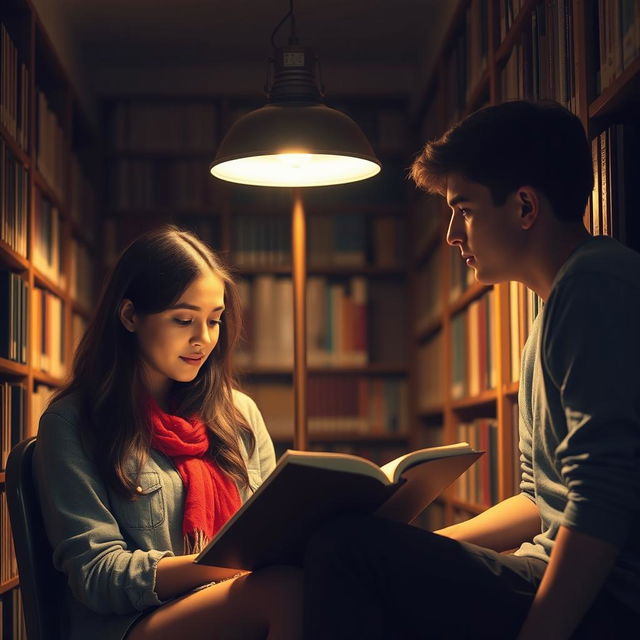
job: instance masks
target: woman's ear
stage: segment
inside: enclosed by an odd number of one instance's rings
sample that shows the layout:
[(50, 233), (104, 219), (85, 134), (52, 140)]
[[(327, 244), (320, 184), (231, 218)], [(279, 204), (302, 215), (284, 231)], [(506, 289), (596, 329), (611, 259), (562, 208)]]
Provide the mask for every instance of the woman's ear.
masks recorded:
[(123, 299), (120, 305), (119, 312), (119, 316), (122, 323), (126, 330), (130, 332), (135, 332), (136, 324), (136, 315), (134, 305), (130, 299)]

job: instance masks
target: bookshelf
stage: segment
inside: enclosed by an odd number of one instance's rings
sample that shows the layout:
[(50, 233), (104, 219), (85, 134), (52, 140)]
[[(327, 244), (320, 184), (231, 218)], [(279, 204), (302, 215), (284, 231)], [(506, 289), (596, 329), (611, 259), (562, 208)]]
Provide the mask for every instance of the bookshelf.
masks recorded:
[(74, 345), (85, 325), (93, 298), (93, 259), (88, 257), (96, 251), (95, 238), (96, 203), (90, 179), (96, 166), (97, 142), (95, 132), (30, 0), (9, 0), (0, 10), (0, 217), (0, 541), (0, 634), (18, 640), (26, 638), (17, 570), (14, 557), (6, 503), (4, 470), (9, 449), (22, 439), (36, 434), (38, 418), (52, 390), (61, 385), (68, 371)]
[[(638, 3), (589, 0), (506, 0), (460, 0), (431, 74), (420, 96), (414, 115), (414, 134), (420, 142), (439, 137), (453, 122), (483, 106), (517, 98), (556, 99), (579, 116), (592, 141), (595, 187), (583, 220), (590, 233), (612, 235), (635, 249), (640, 249), (638, 226), (631, 213), (637, 208), (637, 195), (630, 193), (631, 169), (638, 160), (637, 98), (640, 87), (640, 16)], [(479, 464), (441, 497), (424, 515), (424, 525), (434, 528), (464, 520), (518, 491), (517, 402), (520, 352), (540, 305), (538, 297), (519, 283), (503, 283), (488, 287), (473, 283), (458, 254), (444, 240), (450, 210), (441, 198), (415, 193), (410, 206), (411, 249), (412, 347), (411, 377), (416, 381), (411, 394), (412, 436), (414, 445), (471, 440), (489, 452), (488, 469)]]
[[(136, 234), (167, 221), (193, 230), (216, 250), (238, 279), (244, 310), (245, 336), (236, 358), (237, 372), (242, 388), (257, 401), (279, 452), (293, 445), (293, 329), (291, 249), (291, 191), (287, 189), (252, 187), (224, 183), (211, 177), (208, 168), (220, 140), (233, 121), (247, 111), (262, 106), (262, 99), (228, 95), (144, 96), (120, 95), (104, 99), (105, 130), (111, 143), (106, 153), (107, 211), (104, 233), (108, 263)], [(307, 277), (308, 317), (309, 431), (311, 448), (369, 454), (378, 462), (387, 461), (406, 451), (409, 435), (408, 394), (406, 282), (406, 181), (403, 174), (407, 165), (406, 97), (381, 95), (370, 99), (339, 95), (329, 104), (349, 114), (363, 129), (383, 163), (382, 174), (362, 183), (302, 190), (307, 217), (308, 253)]]

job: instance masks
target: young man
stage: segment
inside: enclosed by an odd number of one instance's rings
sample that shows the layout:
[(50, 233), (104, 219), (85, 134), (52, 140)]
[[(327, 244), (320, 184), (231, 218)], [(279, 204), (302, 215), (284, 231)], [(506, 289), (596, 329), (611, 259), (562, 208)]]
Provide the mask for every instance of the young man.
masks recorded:
[(522, 481), (519, 493), (470, 520), (433, 533), (372, 517), (348, 517), (322, 530), (310, 544), (305, 563), (305, 638), (437, 638), (516, 638), (520, 640), (580, 638), (629, 638), (628, 629), (640, 630), (640, 379), (635, 371), (640, 360), (640, 256), (609, 237), (590, 237), (581, 221), (593, 183), (590, 148), (579, 119), (556, 103), (537, 104), (519, 101), (482, 109), (452, 128), (441, 139), (427, 144), (412, 166), (412, 176), (419, 188), (445, 196), (452, 211), (447, 236), (480, 283), (521, 281), (546, 301), (524, 349), (519, 396)]

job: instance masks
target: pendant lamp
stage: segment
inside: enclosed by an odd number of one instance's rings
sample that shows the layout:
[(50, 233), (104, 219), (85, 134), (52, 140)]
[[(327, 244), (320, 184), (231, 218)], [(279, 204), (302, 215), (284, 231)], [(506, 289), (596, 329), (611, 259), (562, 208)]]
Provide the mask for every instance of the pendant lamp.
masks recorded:
[[(306, 385), (306, 226), (301, 187), (313, 187), (343, 184), (370, 178), (379, 172), (381, 166), (364, 134), (355, 122), (345, 114), (325, 105), (316, 78), (317, 59), (312, 50), (299, 44), (295, 34), (295, 19), (292, 0), (289, 11), (273, 31), (271, 38), (274, 54), (270, 62), (266, 88), (268, 104), (243, 116), (234, 123), (221, 142), (210, 168), (212, 175), (226, 181), (254, 186), (293, 187), (292, 230), (292, 257), (294, 328), (294, 448), (303, 450), (307, 448)], [(288, 46), (277, 47), (274, 40), (277, 30), (289, 19), (291, 29)]]

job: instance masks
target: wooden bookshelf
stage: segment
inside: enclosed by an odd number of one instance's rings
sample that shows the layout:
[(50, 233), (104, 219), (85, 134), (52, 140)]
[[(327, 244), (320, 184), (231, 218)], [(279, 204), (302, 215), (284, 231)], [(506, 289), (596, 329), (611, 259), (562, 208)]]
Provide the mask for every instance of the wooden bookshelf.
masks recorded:
[[(506, 3), (492, 0), (461, 0), (455, 10), (444, 41), (415, 111), (414, 129), (418, 145), (438, 137), (456, 120), (482, 106), (516, 98), (557, 98), (578, 115), (591, 139), (606, 131), (609, 146), (619, 132), (609, 128), (636, 118), (640, 85), (640, 42), (635, 42), (635, 57), (619, 62), (601, 93), (595, 91), (600, 55), (593, 37), (594, 15), (607, 18), (607, 9), (599, 14), (594, 0), (570, 0), (551, 4), (538, 0), (514, 0)], [(514, 417), (519, 386), (512, 361), (514, 350), (513, 341), (518, 337), (517, 353), (521, 350), (538, 303), (522, 286), (516, 292), (508, 282), (489, 287), (475, 283), (451, 300), (452, 267), (445, 250), (434, 280), (428, 283), (441, 297), (441, 312), (427, 322), (413, 303), (411, 315), (413, 319), (412, 379), (417, 380), (411, 400), (414, 443), (418, 443), (439, 423), (443, 443), (456, 442), (458, 424), (479, 419), (491, 419), (497, 422), (496, 451), (499, 466), (495, 471), (498, 501), (516, 492), (515, 479), (517, 428)], [(451, 387), (455, 366), (452, 358), (455, 336), (455, 319), (489, 291), (493, 292), (494, 311), (491, 321), (492, 360), (496, 368), (493, 384), (477, 393), (454, 398)], [(557, 13), (546, 23), (556, 30), (560, 16), (565, 26), (564, 34), (556, 35), (555, 46), (565, 48), (566, 57), (550, 51), (555, 64), (539, 86), (512, 86), (513, 72), (523, 76), (524, 65), (536, 64), (522, 54), (522, 39), (532, 38), (532, 19), (543, 20), (549, 10)], [(417, 299), (424, 284), (424, 271), (432, 255), (444, 242), (446, 227), (442, 222), (439, 241), (422, 240), (419, 228), (430, 217), (442, 216), (443, 202), (437, 196), (415, 196), (411, 207), (414, 247), (410, 270), (412, 298)], [(468, 28), (467, 14), (479, 2), (485, 2), (486, 23), (481, 26), (480, 54), (486, 67), (470, 86), (459, 88), (460, 79), (448, 73), (459, 40)], [(436, 340), (441, 341), (444, 360), (428, 381), (438, 375), (445, 380), (440, 397), (420, 408), (420, 394), (426, 391), (418, 370), (422, 362), (419, 353)], [(453, 523), (464, 513), (471, 517), (488, 506), (455, 495), (455, 485), (440, 498), (438, 508), (443, 518), (441, 525)], [(585, 213), (585, 226), (597, 234), (593, 209), (591, 205)], [(464, 91), (467, 99), (461, 108), (450, 101)], [(478, 62), (467, 59), (463, 65), (465, 69)], [(608, 224), (617, 227), (614, 214)], [(564, 7), (563, 16), (556, 15)]]
[[(36, 405), (35, 387), (41, 385), (53, 390), (61, 385), (62, 379), (38, 368), (34, 356), (36, 334), (41, 332), (42, 318), (35, 318), (34, 295), (38, 290), (60, 302), (59, 335), (52, 337), (52, 344), (57, 345), (64, 335), (65, 352), (62, 359), (67, 372), (71, 359), (71, 333), (72, 311), (76, 306), (69, 275), (72, 237), (88, 246), (86, 239), (96, 234), (90, 227), (93, 219), (83, 209), (78, 220), (73, 219), (71, 208), (75, 195), (69, 170), (63, 174), (56, 189), (47, 175), (45, 156), (55, 151), (55, 171), (66, 170), (81, 153), (84, 161), (97, 153), (96, 134), (89, 126), (72, 83), (66, 75), (34, 6), (30, 0), (13, 0), (0, 10), (3, 44), (2, 76), (5, 102), (1, 111), (5, 119), (0, 122), (3, 168), (17, 175), (26, 171), (21, 193), (17, 189), (10, 198), (8, 190), (0, 193), (0, 271), (16, 275), (25, 286), (23, 311), (18, 311), (12, 326), (19, 327), (16, 339), (25, 352), (0, 358), (0, 385), (21, 389), (22, 416), (20, 428), (3, 441), (11, 446), (21, 439), (34, 435), (40, 408)], [(57, 236), (46, 235), (38, 222), (42, 197), (55, 209)], [(14, 576), (0, 584), (3, 615), (10, 615), (19, 578)], [(51, 126), (49, 121), (41, 127), (38, 91), (46, 96), (49, 119), (54, 119), (61, 135), (54, 148), (47, 127)], [(44, 239), (59, 257), (56, 265), (50, 265), (54, 278), (43, 270), (42, 246), (38, 257), (38, 244)], [(0, 301), (0, 308), (14, 310), (18, 301), (15, 297)], [(0, 494), (4, 494), (5, 473), (3, 468), (0, 472)], [(10, 535), (7, 521), (3, 523), (1, 537)], [(68, 274), (60, 283), (53, 280), (59, 274)], [(84, 175), (78, 184), (86, 184), (90, 176)], [(2, 558), (3, 567), (9, 567), (9, 558)], [(2, 342), (10, 339), (3, 331)], [(5, 621), (0, 619), (0, 628), (5, 626)], [(12, 425), (2, 424), (5, 431)], [(12, 404), (18, 398), (11, 396)]]

